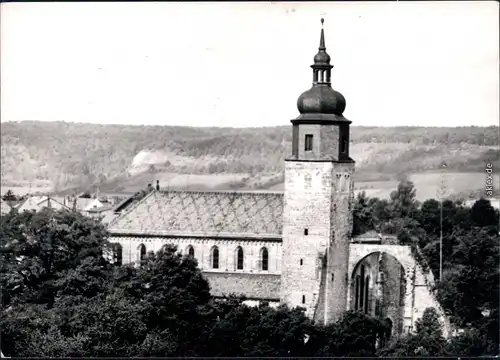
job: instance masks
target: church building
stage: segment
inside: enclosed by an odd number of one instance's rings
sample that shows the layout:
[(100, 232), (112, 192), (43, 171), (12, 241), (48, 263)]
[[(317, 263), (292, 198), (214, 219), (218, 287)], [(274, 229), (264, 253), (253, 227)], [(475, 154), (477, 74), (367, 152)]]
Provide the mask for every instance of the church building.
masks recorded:
[(318, 52), (314, 57), (312, 68), (312, 87), (299, 96), (297, 103), (299, 116), (292, 121), (292, 149), (285, 161), (285, 192), (167, 191), (155, 190), (125, 211), (109, 225), (110, 242), (117, 244), (116, 261), (126, 263), (142, 261), (150, 251), (158, 251), (167, 244), (175, 244), (180, 252), (196, 259), (215, 297), (233, 293), (245, 295), (251, 302), (265, 301), (303, 307), (309, 317), (318, 323), (330, 323), (336, 321), (348, 310), (357, 310), (382, 318), (392, 325), (392, 337), (414, 331), (414, 324), (427, 307), (434, 307), (441, 317), (444, 333), (448, 334), (449, 324), (432, 290), (434, 280), (431, 273), (426, 271), (417, 263), (409, 246), (402, 246), (379, 234), (366, 234), (352, 239), (354, 189), (353, 180), (355, 164), (349, 153), (350, 121), (343, 116), (346, 105), (345, 97), (331, 86), (332, 60), (326, 51), (324, 31), (322, 27)]

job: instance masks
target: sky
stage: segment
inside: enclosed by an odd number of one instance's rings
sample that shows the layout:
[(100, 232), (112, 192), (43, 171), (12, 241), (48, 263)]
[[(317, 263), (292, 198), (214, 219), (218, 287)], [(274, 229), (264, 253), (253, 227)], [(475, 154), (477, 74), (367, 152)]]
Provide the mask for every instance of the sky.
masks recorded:
[(246, 3), (212, 2), (40, 3), (2, 3), (0, 12), (1, 56), (1, 121), (39, 120), (115, 124), (252, 127), (287, 125), (299, 115), (296, 105), (297, 97), (312, 86), (311, 64), (318, 48), (321, 25), (320, 18), (324, 16), (326, 47), (332, 59), (332, 87), (346, 96), (347, 106), (344, 115), (356, 125), (371, 126), (478, 126), (499, 125), (499, 5), (498, 1), (422, 2), (274, 2)]

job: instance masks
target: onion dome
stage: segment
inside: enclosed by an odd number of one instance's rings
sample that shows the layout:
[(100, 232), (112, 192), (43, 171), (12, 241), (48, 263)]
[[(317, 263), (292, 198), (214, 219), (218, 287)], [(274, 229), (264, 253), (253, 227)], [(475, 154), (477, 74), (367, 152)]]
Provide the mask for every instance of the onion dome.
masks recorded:
[[(331, 77), (331, 70), (333, 67), (330, 63), (331, 58), (326, 51), (325, 42), (324, 30), (322, 26), (320, 39), (320, 43), (318, 51), (314, 58), (314, 64), (310, 66), (313, 70), (313, 84), (312, 88), (303, 93), (298, 99), (297, 103), (297, 107), (301, 115), (314, 114), (325, 114), (335, 115), (341, 118), (346, 106), (346, 101), (343, 95), (339, 92), (332, 89), (330, 81)], [(325, 21), (321, 19), (322, 25)]]

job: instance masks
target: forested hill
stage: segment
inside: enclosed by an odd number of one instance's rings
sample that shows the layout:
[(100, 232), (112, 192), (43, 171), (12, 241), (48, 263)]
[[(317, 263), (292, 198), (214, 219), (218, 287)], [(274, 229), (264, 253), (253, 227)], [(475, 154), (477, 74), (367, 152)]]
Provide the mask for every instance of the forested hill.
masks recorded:
[[(60, 187), (87, 183), (103, 182), (125, 173), (132, 167), (140, 170), (146, 166), (148, 171), (200, 174), (231, 173), (261, 174), (282, 172), (284, 156), (290, 153), (291, 137), (291, 126), (260, 128), (195, 128), (191, 127), (107, 125), (55, 122), (24, 121), (1, 123), (1, 168), (2, 182), (49, 180)], [(445, 128), (405, 127), (359, 127), (353, 126), (351, 138), (351, 154), (356, 161), (358, 171), (393, 174), (438, 169), (442, 161), (446, 161), (449, 169), (457, 171), (482, 171), (486, 161), (498, 161), (499, 127), (467, 127)]]

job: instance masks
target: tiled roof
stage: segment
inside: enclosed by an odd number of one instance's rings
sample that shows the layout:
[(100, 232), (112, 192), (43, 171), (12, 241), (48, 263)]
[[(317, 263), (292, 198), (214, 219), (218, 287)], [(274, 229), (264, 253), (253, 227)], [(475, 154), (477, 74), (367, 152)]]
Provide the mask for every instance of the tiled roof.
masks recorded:
[(36, 211), (42, 210), (45, 207), (49, 207), (49, 199), (50, 201), (50, 207), (56, 210), (63, 209), (69, 209), (69, 207), (65, 205), (51, 196), (31, 196), (23, 202), (18, 205), (17, 209), (19, 212), (35, 210)]
[(23, 202), (18, 205), (17, 210), (20, 211), (18, 212), (35, 210), (36, 211), (40, 210), (40, 206), (38, 205), (42, 200), (43, 202), (43, 197), (37, 196), (31, 196), (33, 197), (29, 197)]
[(171, 235), (230, 236), (280, 237), (282, 232), (283, 200), (283, 193), (229, 192), (154, 191), (139, 202), (128, 209), (110, 225), (109, 232), (117, 234)]
[(103, 205), (99, 207), (91, 208), (87, 209), (86, 212), (91, 213), (101, 213), (111, 211), (112, 213), (113, 207), (112, 205)]
[[(83, 210), (91, 204), (95, 199), (89, 198), (77, 198), (76, 201), (76, 210)], [(70, 206), (73, 207), (73, 202), (71, 202)]]
[(55, 199), (51, 197), (47, 197), (45, 198), (37, 204), (40, 208), (49, 207), (56, 210), (65, 209), (70, 209), (67, 206)]

